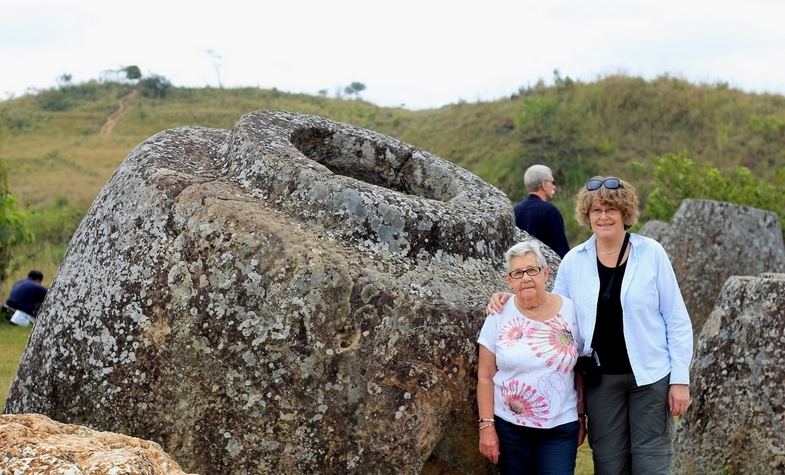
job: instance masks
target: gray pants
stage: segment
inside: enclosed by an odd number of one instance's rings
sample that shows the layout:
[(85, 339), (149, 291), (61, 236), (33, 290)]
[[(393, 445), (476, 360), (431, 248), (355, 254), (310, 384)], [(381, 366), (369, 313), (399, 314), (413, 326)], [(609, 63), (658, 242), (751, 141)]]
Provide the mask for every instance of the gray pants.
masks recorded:
[(632, 374), (622, 375), (603, 375), (598, 386), (584, 389), (588, 422), (588, 438), (593, 454), (595, 475), (648, 474), (669, 474), (672, 454), (673, 422), (668, 407), (669, 375), (657, 382), (638, 387)]

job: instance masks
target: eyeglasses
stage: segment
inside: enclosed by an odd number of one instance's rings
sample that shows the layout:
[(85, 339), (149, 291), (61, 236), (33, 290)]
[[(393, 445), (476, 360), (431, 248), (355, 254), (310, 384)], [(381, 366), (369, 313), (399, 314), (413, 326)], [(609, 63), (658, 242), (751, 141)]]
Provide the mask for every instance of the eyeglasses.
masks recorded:
[(620, 179), (613, 177), (609, 177), (601, 180), (599, 179), (591, 179), (586, 182), (586, 189), (589, 191), (594, 191), (598, 189), (603, 186), (608, 190), (614, 189), (623, 188), (622, 184)]
[(612, 207), (606, 208), (594, 208), (590, 210), (590, 215), (597, 217), (601, 216), (603, 213), (609, 216), (615, 216), (619, 212), (618, 208)]
[(533, 277), (539, 275), (543, 268), (535, 266), (524, 269), (517, 269), (512, 271), (507, 274), (510, 278), (517, 280), (522, 278), (526, 275)]

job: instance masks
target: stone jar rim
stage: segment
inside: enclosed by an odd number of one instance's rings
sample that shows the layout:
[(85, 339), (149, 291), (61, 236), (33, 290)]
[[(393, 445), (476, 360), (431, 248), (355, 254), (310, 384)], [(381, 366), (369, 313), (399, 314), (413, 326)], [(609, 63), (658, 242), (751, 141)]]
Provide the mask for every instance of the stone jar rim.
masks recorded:
[(409, 257), (447, 253), (496, 260), (514, 240), (514, 226), (510, 202), (504, 193), (462, 168), (425, 151), (388, 136), (365, 129), (319, 117), (280, 111), (258, 111), (243, 116), (233, 128), (226, 152), (229, 168), (238, 183), (253, 195), (302, 220), (321, 225), (330, 236), (353, 240), (366, 246)]

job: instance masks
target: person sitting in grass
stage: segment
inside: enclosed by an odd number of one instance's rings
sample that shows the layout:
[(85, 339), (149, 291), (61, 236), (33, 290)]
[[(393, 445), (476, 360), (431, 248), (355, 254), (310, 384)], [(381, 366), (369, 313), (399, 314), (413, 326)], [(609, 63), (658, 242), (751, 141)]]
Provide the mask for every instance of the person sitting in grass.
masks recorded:
[(42, 285), (43, 275), (40, 271), (32, 270), (28, 273), (28, 277), (15, 283), (5, 304), (14, 311), (10, 321), (14, 324), (25, 326), (35, 323), (35, 319), (39, 309), (47, 293), (47, 288)]

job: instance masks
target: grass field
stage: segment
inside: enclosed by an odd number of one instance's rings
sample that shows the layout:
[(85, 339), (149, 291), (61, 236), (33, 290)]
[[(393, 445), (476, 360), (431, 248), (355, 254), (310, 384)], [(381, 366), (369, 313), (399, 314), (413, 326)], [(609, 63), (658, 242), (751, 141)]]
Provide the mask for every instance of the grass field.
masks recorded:
[(0, 407), (4, 407), (9, 387), (12, 379), (16, 371), (31, 331), (32, 327), (21, 327), (2, 321), (0, 324)]
[(579, 449), (577, 458), (575, 475), (590, 475), (594, 473), (593, 469), (593, 465), (591, 451), (589, 447), (588, 442), (585, 442)]

